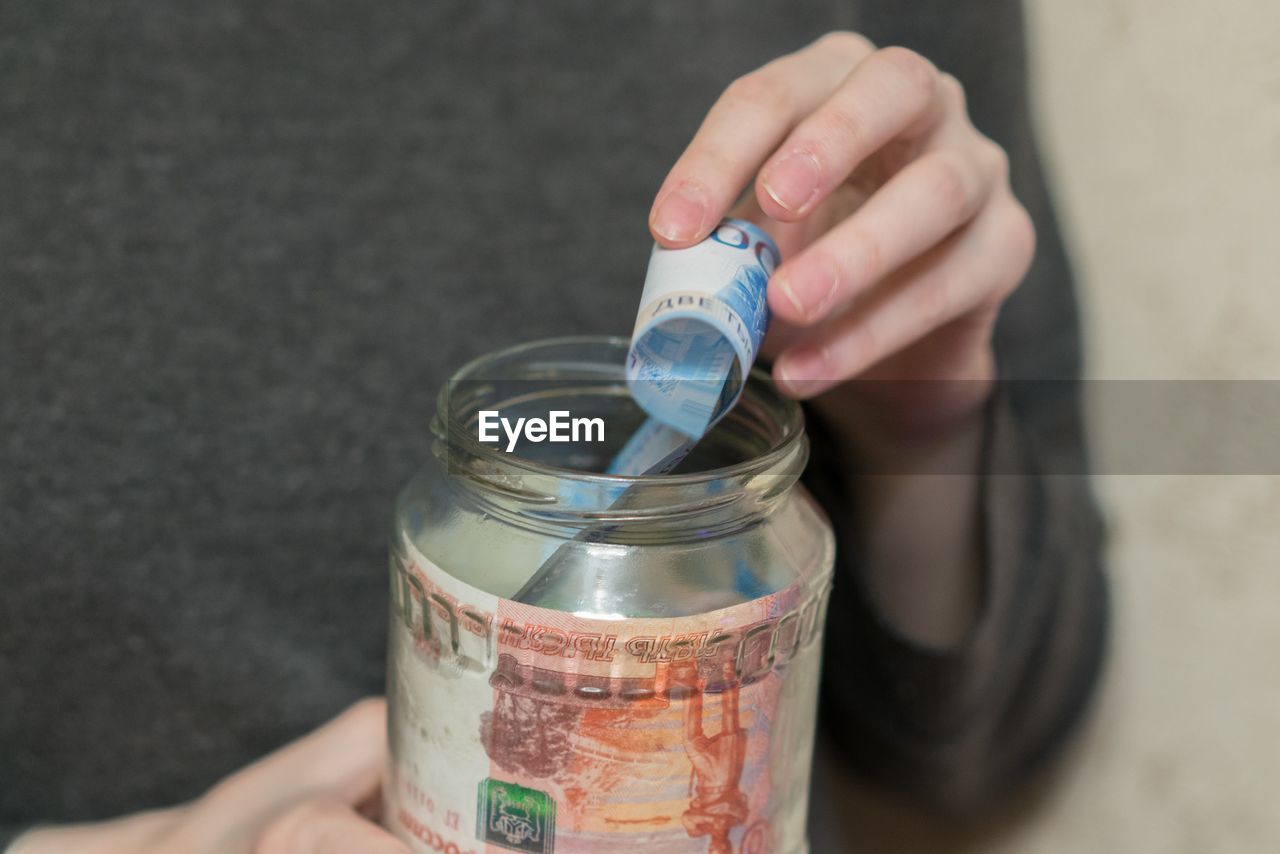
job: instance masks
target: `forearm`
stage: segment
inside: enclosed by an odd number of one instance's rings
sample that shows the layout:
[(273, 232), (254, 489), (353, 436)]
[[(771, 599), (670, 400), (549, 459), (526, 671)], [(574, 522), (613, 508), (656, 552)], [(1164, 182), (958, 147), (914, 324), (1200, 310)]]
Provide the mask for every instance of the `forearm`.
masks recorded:
[[(948, 479), (967, 501), (978, 523), (950, 529), (966, 553), (914, 570), (923, 584), (933, 583), (972, 593), (965, 608), (938, 612), (909, 600), (892, 601), (895, 565), (867, 558), (878, 549), (863, 542), (869, 511), (852, 509), (856, 494), (895, 506), (894, 491), (856, 485), (829, 463), (847, 453), (828, 431), (815, 451), (813, 486), (833, 512), (855, 521), (837, 525), (841, 563), (831, 606), (824, 705), (831, 734), (864, 772), (897, 786), (922, 802), (951, 812), (976, 810), (1020, 781), (1051, 754), (1077, 719), (1096, 679), (1105, 631), (1106, 602), (1100, 557), (1101, 533), (1085, 480), (1038, 475), (1035, 455), (1006, 399), (996, 398), (986, 410), (978, 469), (972, 477), (953, 474), (891, 479), (909, 492)], [(930, 554), (947, 547), (936, 537), (915, 553)]]
[(980, 415), (942, 436), (919, 442), (883, 437), (873, 452), (874, 463), (868, 473), (847, 472), (853, 492), (852, 518), (848, 523), (858, 531), (861, 548), (860, 572), (869, 598), (888, 624), (902, 635), (925, 647), (946, 649), (960, 642), (972, 629), (979, 612), (982, 575), (980, 492), (982, 483), (978, 471), (982, 447), (982, 427)]
[[(888, 625), (904, 637), (927, 648), (948, 649), (970, 634), (979, 615), (983, 572), (981, 525), (982, 458), (989, 399), (992, 387), (990, 361), (984, 358), (968, 379), (926, 383), (880, 383), (864, 395), (848, 392), (815, 400), (814, 409), (838, 450), (835, 461), (848, 498), (836, 512), (846, 516), (835, 521), (855, 532), (859, 581), (872, 605)], [(928, 402), (912, 402), (908, 396), (926, 386)]]

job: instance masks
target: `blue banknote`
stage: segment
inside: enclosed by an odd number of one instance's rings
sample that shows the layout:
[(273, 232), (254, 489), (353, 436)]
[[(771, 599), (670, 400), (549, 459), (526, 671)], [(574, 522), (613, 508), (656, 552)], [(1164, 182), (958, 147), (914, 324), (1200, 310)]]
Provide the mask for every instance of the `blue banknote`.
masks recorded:
[(768, 326), (767, 282), (780, 259), (776, 245), (767, 234), (746, 220), (724, 219), (708, 239), (689, 249), (671, 250), (654, 247), (628, 356), (627, 379), (631, 395), (650, 418), (612, 463), (611, 474), (655, 474), (668, 472), (693, 446), (738, 401)]
[[(768, 326), (767, 283), (780, 258), (776, 245), (764, 231), (744, 220), (724, 219), (708, 239), (688, 249), (669, 250), (654, 246), (626, 365), (627, 384), (632, 397), (648, 416), (612, 461), (606, 473), (629, 476), (669, 474), (688, 455), (700, 439), (737, 403)], [(571, 543), (565, 543), (545, 560), (512, 599), (553, 607), (569, 578), (562, 576)], [(592, 542), (605, 538), (613, 527), (602, 525), (582, 530), (573, 541)], [(615, 505), (632, 486), (620, 485)]]

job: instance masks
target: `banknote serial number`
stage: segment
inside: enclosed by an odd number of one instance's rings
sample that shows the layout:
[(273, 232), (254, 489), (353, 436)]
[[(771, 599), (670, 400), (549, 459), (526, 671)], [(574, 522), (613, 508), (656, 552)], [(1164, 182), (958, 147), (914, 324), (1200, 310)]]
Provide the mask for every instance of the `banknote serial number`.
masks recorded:
[(603, 418), (574, 417), (568, 410), (550, 410), (547, 418), (533, 417), (506, 418), (498, 410), (479, 410), (477, 424), (477, 437), (481, 443), (496, 444), (509, 453), (513, 452), (522, 439), (532, 443), (550, 442), (563, 443), (604, 442), (604, 422)]

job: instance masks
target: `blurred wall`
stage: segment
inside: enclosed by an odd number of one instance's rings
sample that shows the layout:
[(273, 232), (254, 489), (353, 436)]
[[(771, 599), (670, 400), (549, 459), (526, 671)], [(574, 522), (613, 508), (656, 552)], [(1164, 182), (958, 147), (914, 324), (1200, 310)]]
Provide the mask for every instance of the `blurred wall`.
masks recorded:
[[(1280, 4), (1274, 0), (1027, 0), (1036, 80), (1038, 124), (1084, 293), (1092, 378), (1280, 379)], [(1055, 790), (989, 848), (1004, 852), (1256, 852), (1280, 849), (1280, 476), (1106, 475), (1098, 483), (1114, 525), (1112, 563), (1117, 609), (1113, 654), (1103, 700), (1086, 737)]]
[[(846, 789), (850, 846), (877, 854), (1226, 854), (1280, 851), (1280, 475), (1126, 474), (1150, 432), (1172, 434), (1156, 461), (1221, 458), (1221, 415), (1212, 404), (1192, 408), (1225, 379), (1271, 380), (1272, 407), (1259, 409), (1245, 434), (1257, 447), (1280, 449), (1280, 214), (1280, 1), (1271, 0), (1026, 0), (1030, 22), (1037, 123), (1083, 293), (1089, 367), (1090, 428), (1098, 465), (1110, 472), (1096, 479), (1112, 528), (1111, 568), (1115, 609), (1111, 656), (1100, 700), (1083, 734), (1053, 777), (986, 821), (963, 828), (925, 818), (871, 788), (833, 778), (823, 784)], [(1145, 419), (1131, 392), (1162, 398), (1162, 412)], [(1127, 383), (1121, 380), (1203, 380), (1198, 383)]]

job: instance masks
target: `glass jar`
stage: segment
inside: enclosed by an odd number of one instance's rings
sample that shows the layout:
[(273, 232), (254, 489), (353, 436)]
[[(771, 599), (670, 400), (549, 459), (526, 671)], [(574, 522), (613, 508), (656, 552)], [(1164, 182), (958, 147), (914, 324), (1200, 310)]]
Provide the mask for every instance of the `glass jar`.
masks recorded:
[[(441, 393), (433, 425), (433, 459), (406, 487), (397, 501), (393, 539), (388, 678), (390, 756), (385, 789), (386, 821), (397, 835), (421, 852), (780, 852), (806, 852), (805, 829), (823, 621), (835, 554), (830, 525), (798, 481), (808, 453), (800, 407), (776, 394), (767, 376), (754, 371), (740, 402), (673, 475), (631, 478), (598, 474), (645, 417), (628, 395), (623, 372), (628, 343), (623, 339), (567, 338), (519, 346), (479, 359), (460, 370)], [(557, 410), (604, 422), (603, 442), (522, 441), (511, 451), (479, 440), (480, 411), (495, 411), (512, 420)]]

